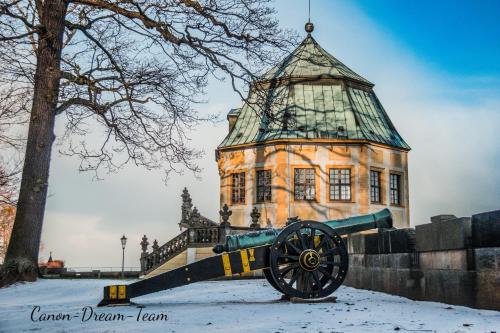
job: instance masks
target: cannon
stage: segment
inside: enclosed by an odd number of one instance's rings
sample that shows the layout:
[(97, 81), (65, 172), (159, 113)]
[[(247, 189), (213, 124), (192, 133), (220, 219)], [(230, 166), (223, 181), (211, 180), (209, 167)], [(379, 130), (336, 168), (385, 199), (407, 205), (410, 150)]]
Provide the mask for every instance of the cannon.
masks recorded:
[(364, 215), (345, 219), (320, 222), (309, 220), (298, 220), (281, 229), (266, 229), (245, 234), (226, 236), (225, 243), (216, 245), (213, 250), (216, 255), (127, 285), (113, 285), (104, 287), (104, 297), (98, 306), (129, 304), (130, 299), (152, 293), (206, 280), (242, 274), (261, 269), (268, 282), (278, 291), (290, 297), (306, 299), (323, 298), (329, 296), (344, 282), (348, 269), (348, 253), (341, 236), (347, 234), (378, 228), (392, 228), (392, 215), (388, 209), (384, 209), (374, 214)]

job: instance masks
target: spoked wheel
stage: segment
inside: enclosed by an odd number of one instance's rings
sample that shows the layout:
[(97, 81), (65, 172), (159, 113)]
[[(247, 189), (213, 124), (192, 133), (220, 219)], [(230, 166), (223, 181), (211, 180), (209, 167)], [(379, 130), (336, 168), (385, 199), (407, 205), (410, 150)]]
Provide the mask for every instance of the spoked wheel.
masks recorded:
[(264, 276), (269, 283), (274, 288), (278, 291), (282, 293), (285, 293), (275, 281), (269, 268), (266, 268), (262, 270), (264, 275)]
[(346, 248), (341, 238), (333, 229), (326, 225), (315, 221), (303, 221), (294, 223), (286, 227), (277, 237), (270, 249), (270, 269), (272, 277), (279, 288), (275, 288), (292, 297), (307, 298), (321, 298), (330, 295), (341, 285), (347, 273), (348, 267), (348, 256)]

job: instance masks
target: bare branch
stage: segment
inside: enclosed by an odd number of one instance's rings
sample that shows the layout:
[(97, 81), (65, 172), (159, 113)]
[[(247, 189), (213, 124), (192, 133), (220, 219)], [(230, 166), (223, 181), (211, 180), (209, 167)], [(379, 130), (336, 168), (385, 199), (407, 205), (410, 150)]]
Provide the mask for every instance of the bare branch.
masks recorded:
[[(268, 0), (84, 0), (72, 0), (67, 10), (60, 73), (59, 101), (54, 112), (65, 117), (65, 133), (57, 139), (61, 153), (81, 158), (81, 170), (97, 171), (102, 168), (113, 171), (130, 162), (149, 168), (163, 168), (167, 171), (179, 172), (183, 169), (198, 171), (196, 160), (202, 152), (189, 147), (188, 132), (201, 122), (215, 120), (215, 115), (198, 115), (193, 108), (194, 104), (203, 102), (202, 97), (209, 78), (228, 79), (233, 89), (243, 101), (247, 99), (246, 88), (296, 42), (295, 36), (289, 32), (280, 30)], [(44, 30), (42, 17), (44, 2), (39, 0), (16, 0), (13, 6), (6, 0), (0, 0), (0, 45), (5, 49), (14, 49), (13, 53), (0, 51), (0, 83), (15, 82), (29, 93), (23, 103), (29, 106), (33, 83), (35, 78), (37, 39)], [(267, 93), (254, 95), (247, 102), (255, 107), (255, 112), (272, 122), (280, 116), (264, 114), (261, 101), (269, 100)]]

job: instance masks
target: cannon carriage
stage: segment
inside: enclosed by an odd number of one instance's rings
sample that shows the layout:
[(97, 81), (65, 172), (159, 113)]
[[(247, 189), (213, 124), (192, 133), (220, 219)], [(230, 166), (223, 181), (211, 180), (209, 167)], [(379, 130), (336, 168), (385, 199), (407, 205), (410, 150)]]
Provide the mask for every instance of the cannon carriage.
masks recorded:
[(104, 287), (104, 297), (99, 306), (122, 304), (128, 304), (132, 298), (197, 282), (240, 274), (262, 269), (266, 279), (275, 289), (288, 296), (306, 299), (329, 297), (343, 282), (348, 270), (348, 251), (341, 236), (347, 234), (378, 228), (392, 228), (392, 216), (387, 208), (377, 213), (344, 219), (321, 222), (308, 220), (304, 221), (298, 220), (281, 229), (267, 229), (240, 235), (227, 236), (224, 244), (216, 245), (213, 250), (216, 255), (160, 274), (156, 276), (125, 285), (113, 285)]

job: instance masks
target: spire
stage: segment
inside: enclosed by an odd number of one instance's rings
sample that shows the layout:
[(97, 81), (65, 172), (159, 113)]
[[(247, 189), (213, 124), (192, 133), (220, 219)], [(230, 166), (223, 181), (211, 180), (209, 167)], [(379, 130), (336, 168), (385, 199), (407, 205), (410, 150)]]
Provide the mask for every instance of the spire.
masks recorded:
[(311, 0), (308, 0), (308, 21), (310, 24), (310, 20), (311, 6)]
[(308, 34), (309, 37), (314, 30), (314, 25), (315, 24), (311, 23), (310, 15), (311, 11), (311, 0), (309, 0), (308, 5), (308, 21), (305, 25), (305, 30)]

